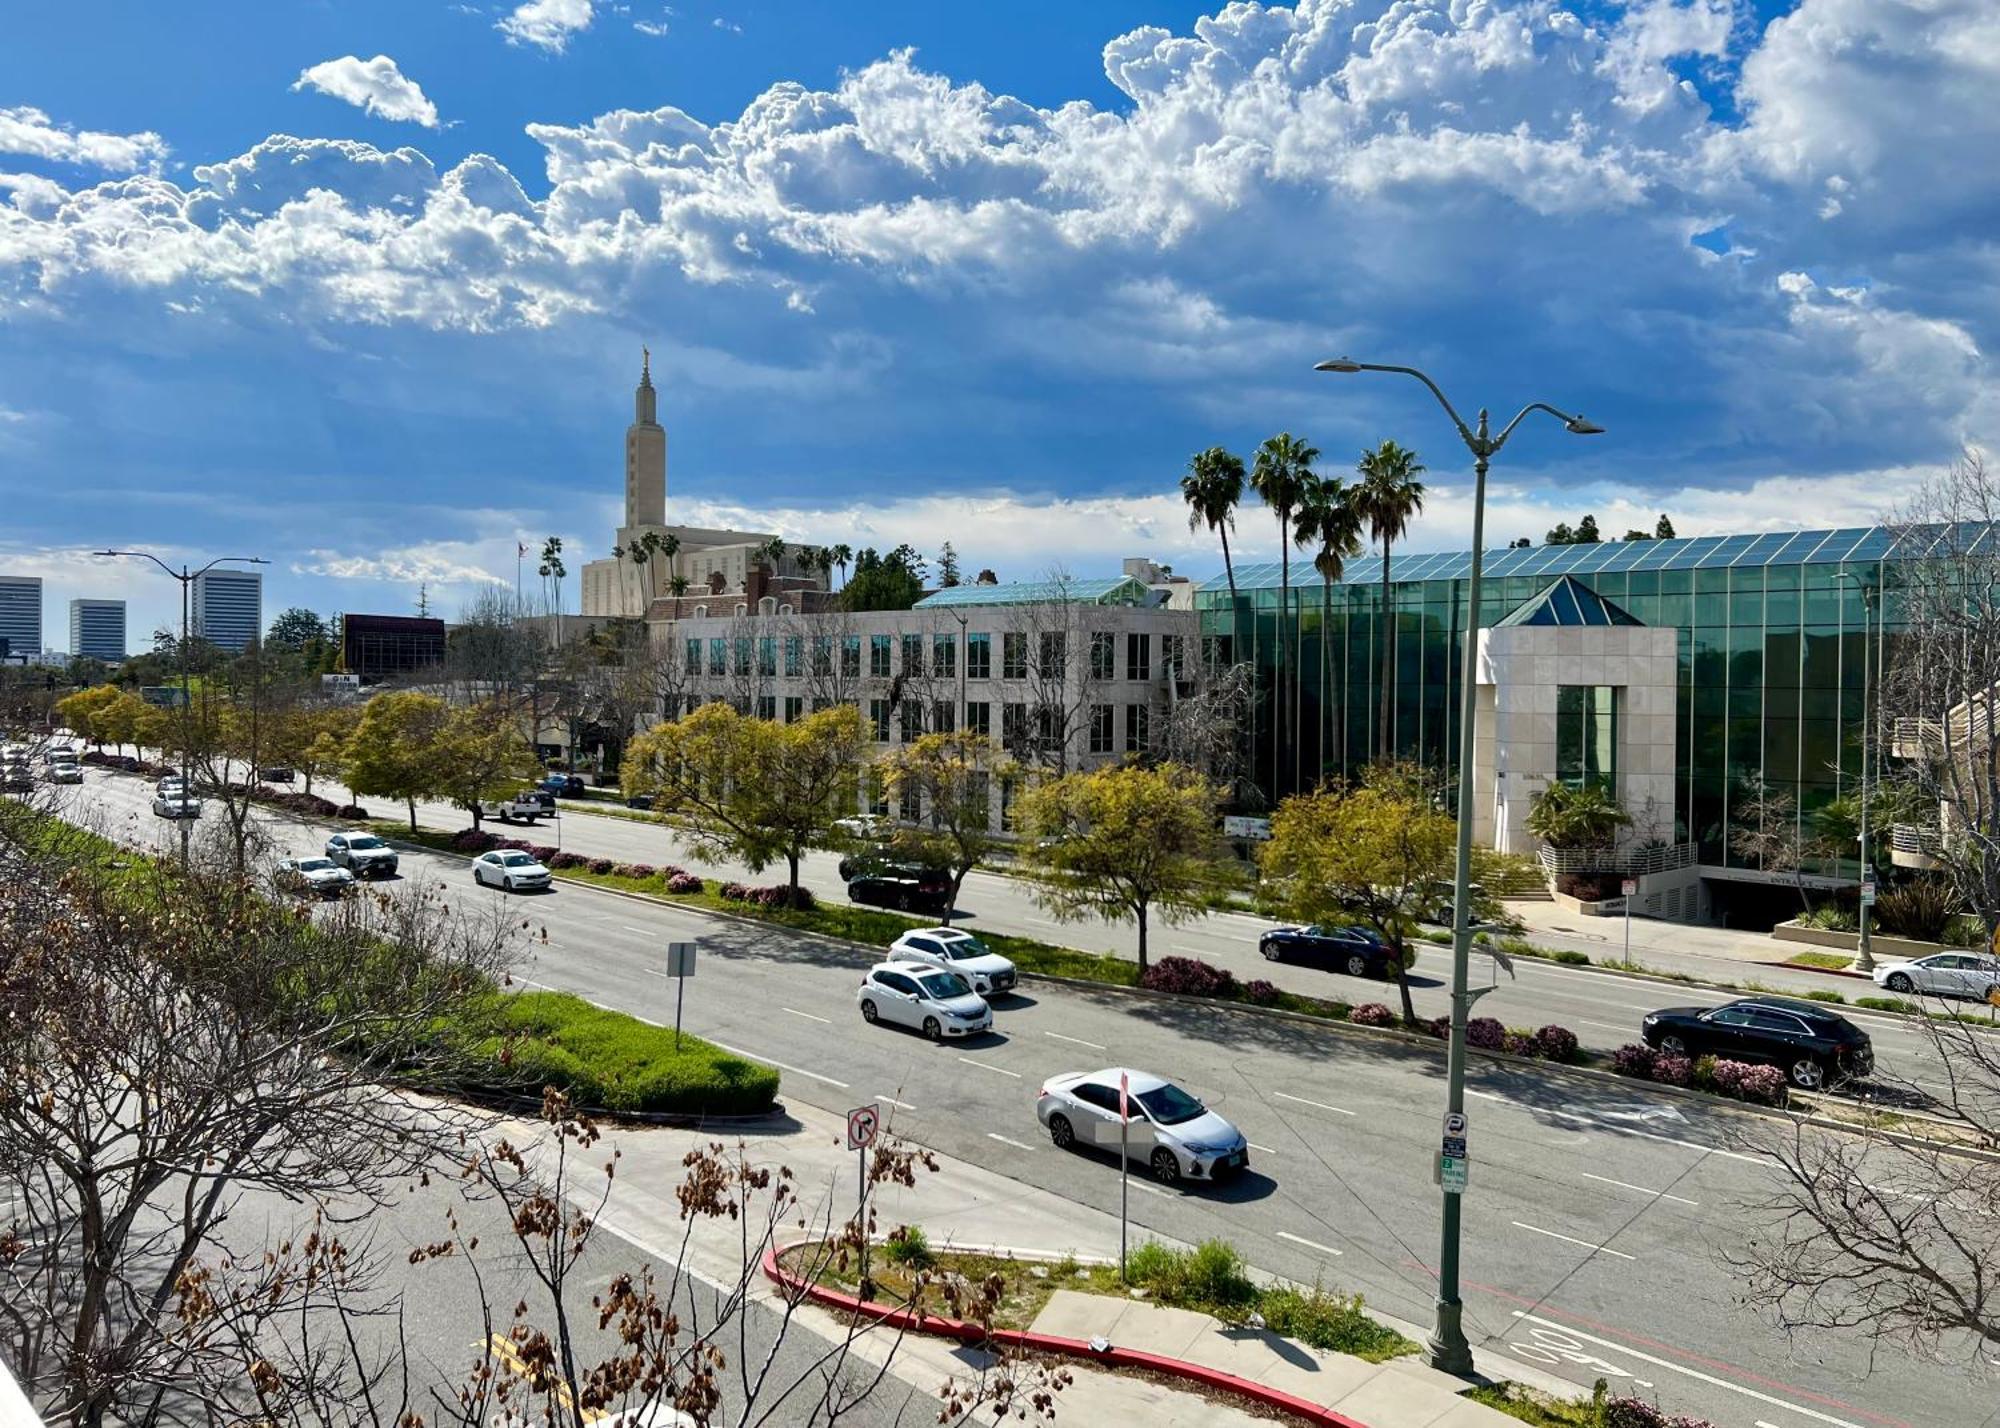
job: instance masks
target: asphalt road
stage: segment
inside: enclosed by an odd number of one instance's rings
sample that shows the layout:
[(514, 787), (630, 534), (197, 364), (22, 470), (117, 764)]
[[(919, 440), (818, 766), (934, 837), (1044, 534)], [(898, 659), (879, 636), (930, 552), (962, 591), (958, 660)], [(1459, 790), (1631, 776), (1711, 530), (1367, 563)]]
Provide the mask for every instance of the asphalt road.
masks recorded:
[[(666, 940), (699, 937), (703, 959), (686, 997), (687, 1030), (782, 1067), (784, 1097), (835, 1110), (879, 1100), (909, 1138), (1115, 1214), (1119, 1182), (1114, 1162), (1052, 1149), (1033, 1117), (1037, 1083), (1056, 1072), (1127, 1063), (1173, 1076), (1237, 1122), (1254, 1146), (1251, 1173), (1223, 1187), (1174, 1192), (1134, 1181), (1133, 1219), (1177, 1240), (1227, 1237), (1257, 1266), (1296, 1280), (1360, 1291), (1387, 1314), (1429, 1322), (1437, 1195), (1429, 1177), (1443, 1095), (1443, 1059), (1430, 1050), (1228, 1009), (1041, 985), (1001, 1004), (994, 1034), (944, 1046), (860, 1022), (853, 1000), (862, 955), (836, 943), (572, 885), (512, 905), (548, 935), (521, 977), (670, 1024), (675, 988), (658, 970)], [(1975, 1424), (1995, 1421), (1990, 1385), (1828, 1337), (1792, 1343), (1738, 1305), (1722, 1256), (1754, 1233), (1753, 1202), (1770, 1186), (1770, 1171), (1739, 1137), (1744, 1119), (1642, 1089), (1475, 1062), (1472, 1069), (1472, 1192), (1465, 1201), (1465, 1326), (1482, 1345), (1587, 1385), (1600, 1376), (1731, 1428)], [(1664, 1000), (1650, 983), (1523, 967), (1521, 987), (1557, 1020), (1562, 998), (1622, 998), (1625, 1018)], [(78, 805), (102, 810), (122, 835), (150, 841), (167, 829), (146, 811), (144, 784), (92, 774)], [(405, 876), (439, 878), (474, 907), (503, 895), (473, 888), (460, 860), (405, 853)], [(299, 850), (318, 849), (321, 830), (270, 818), (273, 832)], [(1886, 1025), (1876, 1032), (1880, 1057), (1913, 1054), (1916, 1038)]]

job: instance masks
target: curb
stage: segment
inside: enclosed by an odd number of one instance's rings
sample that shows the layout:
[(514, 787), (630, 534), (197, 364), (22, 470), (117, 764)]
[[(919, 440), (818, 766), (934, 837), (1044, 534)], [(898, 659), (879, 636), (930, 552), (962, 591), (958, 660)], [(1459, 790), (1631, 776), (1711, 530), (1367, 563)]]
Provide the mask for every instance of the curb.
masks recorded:
[(808, 1282), (780, 1265), (778, 1248), (774, 1245), (765, 1248), (762, 1266), (765, 1276), (786, 1291), (825, 1307), (858, 1315), (901, 1330), (954, 1338), (967, 1344), (994, 1343), (1116, 1367), (1134, 1367), (1186, 1380), (1210, 1389), (1228, 1393), (1328, 1428), (1371, 1428), (1366, 1424), (1319, 1404), (1222, 1371), (1168, 1357), (1110, 1345), (1099, 1351), (1089, 1342), (1023, 1330), (988, 1329), (976, 1323), (897, 1309)]

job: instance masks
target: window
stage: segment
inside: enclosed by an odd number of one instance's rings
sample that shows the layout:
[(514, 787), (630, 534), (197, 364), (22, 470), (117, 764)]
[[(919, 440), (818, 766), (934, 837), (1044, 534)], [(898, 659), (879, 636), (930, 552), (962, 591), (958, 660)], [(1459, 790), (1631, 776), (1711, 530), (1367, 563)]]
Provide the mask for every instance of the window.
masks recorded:
[(713, 637), (708, 640), (709, 650), (708, 668), (711, 675), (722, 675), (727, 672), (728, 642), (725, 638)]
[(1046, 631), (1041, 634), (1039, 646), (1039, 674), (1044, 679), (1060, 681), (1065, 678), (1067, 650), (1065, 631)]
[(966, 705), (966, 733), (982, 738), (991, 738), (991, 704), (984, 701), (969, 701)]
[(986, 633), (973, 633), (966, 636), (966, 674), (968, 679), (984, 680), (991, 677), (991, 636)]
[(1073, 1087), (1071, 1093), (1077, 1100), (1095, 1108), (1107, 1111), (1116, 1116), (1119, 1106), (1119, 1093), (1117, 1089), (1093, 1083), (1082, 1083)]
[(923, 639), (921, 635), (905, 633), (902, 637), (902, 657), (903, 673), (908, 677), (917, 677), (923, 675)]
[(799, 696), (786, 696), (783, 701), (784, 722), (789, 723), (797, 722), (803, 715), (803, 698)]
[(830, 636), (815, 636), (813, 640), (811, 662), (812, 673), (817, 676), (829, 676), (832, 672), (832, 649)]
[(702, 658), (701, 639), (688, 637), (685, 641), (685, 671), (691, 675), (699, 675), (702, 671)]
[(860, 638), (857, 634), (842, 637), (840, 664), (842, 678), (860, 678), (861, 652)]
[(747, 676), (751, 670), (751, 641), (749, 637), (744, 636), (734, 639), (734, 670), (737, 675)]
[(933, 732), (949, 734), (955, 731), (955, 708), (950, 700), (936, 700), (932, 705), (931, 725)]
[(983, 771), (975, 771), (968, 776), (961, 816), (968, 827), (976, 824), (980, 827), (989, 827), (991, 820), (991, 784), (990, 775)]
[(797, 635), (785, 636), (784, 647), (784, 670), (786, 677), (798, 678), (802, 673), (803, 639)]
[(957, 647), (955, 637), (949, 634), (938, 634), (933, 637), (933, 672), (940, 677), (948, 678), (955, 677), (957, 662)]
[(1109, 680), (1114, 677), (1116, 640), (1115, 634), (1106, 630), (1091, 633), (1090, 642), (1090, 677), (1094, 680)]
[(1111, 754), (1114, 750), (1113, 723), (1113, 706), (1108, 704), (1093, 704), (1090, 711), (1089, 750), (1091, 754)]
[(892, 637), (887, 634), (875, 634), (870, 637), (870, 676), (877, 678), (889, 678), (892, 672)]
[(1002, 736), (1003, 743), (1012, 748), (1019, 748), (1027, 740), (1028, 726), (1026, 704), (1019, 702), (1003, 703)]
[(775, 721), (777, 712), (775, 696), (763, 695), (757, 698), (756, 705), (756, 717), (762, 720)]
[(1025, 632), (1010, 631), (1003, 633), (1003, 678), (1013, 680), (1025, 679), (1027, 674), (1026, 637)]
[(899, 711), (902, 743), (914, 743), (922, 735), (922, 707), (916, 700), (905, 700), (898, 705)]
[(757, 671), (759, 675), (766, 677), (776, 676), (777, 666), (776, 639), (769, 636), (759, 637), (757, 652)]
[(1180, 680), (1186, 677), (1183, 636), (1170, 634), (1162, 636), (1161, 649), (1161, 659), (1164, 671), (1170, 679)]
[(1151, 679), (1150, 650), (1150, 637), (1147, 633), (1132, 632), (1127, 635), (1126, 679), (1136, 681), (1142, 681)]
[(1067, 728), (1066, 711), (1054, 705), (1040, 704), (1036, 709), (1037, 739), (1042, 750), (1053, 750), (1063, 747), (1067, 742)]
[(1144, 704), (1131, 704), (1126, 707), (1125, 738), (1125, 749), (1127, 753), (1139, 754), (1147, 751), (1150, 743), (1150, 709)]
[(888, 989), (902, 994), (912, 996), (916, 995), (916, 985), (912, 979), (900, 973), (887, 971), (874, 973), (875, 978), (879, 984)]
[(873, 740), (878, 743), (887, 742), (889, 734), (889, 703), (884, 699), (874, 699), (869, 702), (869, 712)]
[(921, 790), (913, 783), (903, 785), (900, 793), (899, 808), (899, 816), (904, 822), (914, 823), (920, 820), (922, 812), (921, 803)]
[(1563, 685), (1558, 688), (1556, 738), (1557, 779), (1573, 788), (1596, 786), (1609, 791), (1615, 787), (1616, 774), (1615, 759), (1616, 740), (1615, 693), (1613, 687)]

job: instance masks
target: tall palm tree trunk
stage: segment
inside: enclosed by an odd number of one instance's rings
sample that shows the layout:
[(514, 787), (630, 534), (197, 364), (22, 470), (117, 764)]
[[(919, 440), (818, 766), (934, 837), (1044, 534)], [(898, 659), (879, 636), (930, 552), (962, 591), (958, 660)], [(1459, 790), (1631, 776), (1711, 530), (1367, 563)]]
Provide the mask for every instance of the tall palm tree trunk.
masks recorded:
[(1322, 670), (1319, 698), (1321, 742), (1319, 754), (1320, 778), (1324, 779), (1328, 763), (1329, 742), (1334, 737), (1330, 712), (1332, 707), (1331, 688), (1330, 640), (1331, 632), (1331, 579), (1323, 576), (1322, 624), (1319, 636)]
[(1379, 695), (1380, 723), (1378, 738), (1378, 756), (1382, 762), (1389, 762), (1394, 756), (1394, 686), (1395, 674), (1394, 653), (1395, 621), (1391, 606), (1390, 550), (1391, 542), (1384, 538), (1382, 561), (1382, 626), (1380, 691)]
[(1287, 704), (1285, 693), (1285, 673), (1293, 654), (1286, 639), (1286, 628), (1289, 615), (1289, 565), (1290, 529), (1289, 511), (1280, 511), (1281, 560), (1281, 601), (1277, 629), (1277, 648), (1274, 653), (1274, 695), (1278, 705), (1274, 728), (1272, 799), (1274, 803), (1280, 796), (1282, 765), (1286, 746)]

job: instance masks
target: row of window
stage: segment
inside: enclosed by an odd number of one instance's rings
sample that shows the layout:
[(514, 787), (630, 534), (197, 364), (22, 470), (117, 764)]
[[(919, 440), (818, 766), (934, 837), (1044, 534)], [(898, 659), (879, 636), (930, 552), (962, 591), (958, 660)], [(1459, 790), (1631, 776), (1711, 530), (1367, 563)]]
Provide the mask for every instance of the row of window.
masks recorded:
[[(862, 670), (863, 636), (813, 637), (794, 635), (687, 638), (684, 643), (684, 670), (691, 675), (749, 675), (753, 669), (763, 677), (777, 677), (781, 660), (785, 677), (800, 677), (806, 674), (808, 654), (813, 675), (832, 675), (837, 658), (840, 676), (858, 679)], [(958, 677), (959, 636), (951, 634), (901, 635), (901, 674), (917, 678), (927, 673), (940, 678)], [(1034, 674), (1060, 680), (1066, 673), (1068, 651), (1065, 631), (1039, 631)], [(1118, 678), (1117, 633), (1100, 630), (1089, 635), (1089, 677), (1100, 682)], [(1148, 682), (1153, 676), (1153, 635), (1131, 631), (1125, 634), (1124, 679)], [(1002, 634), (1002, 679), (1024, 680), (1030, 677), (1029, 632), (1011, 631)], [(992, 636), (986, 632), (964, 635), (964, 678), (984, 681), (992, 677)], [(887, 633), (867, 636), (868, 676), (890, 678), (897, 637)], [(1183, 667), (1183, 636), (1160, 636), (1162, 664), (1171, 670)]]
[[(955, 733), (958, 715), (954, 702), (903, 700), (893, 708), (887, 699), (869, 699), (866, 710), (869, 733), (875, 743), (890, 743), (892, 727), (900, 743), (912, 743), (927, 733)], [(1121, 721), (1116, 704), (1101, 703), (1088, 706), (1088, 753), (1093, 755), (1142, 754), (1151, 749), (1151, 709), (1143, 704), (1125, 704)], [(1060, 747), (1068, 737), (1067, 711), (1058, 706), (1010, 702), (1002, 704), (1001, 743), (1008, 748), (1022, 748), (1032, 743), (1048, 749)], [(760, 695), (754, 701), (755, 718), (792, 723), (804, 718), (807, 702), (803, 696)], [(965, 731), (980, 738), (992, 738), (992, 703), (985, 701), (965, 702)], [(698, 696), (689, 696), (687, 706), (690, 710), (704, 701)], [(812, 700), (814, 712), (827, 707), (826, 700)]]

